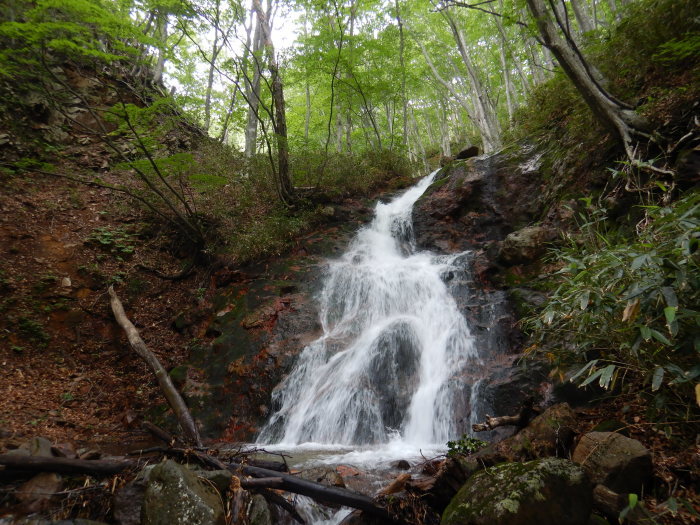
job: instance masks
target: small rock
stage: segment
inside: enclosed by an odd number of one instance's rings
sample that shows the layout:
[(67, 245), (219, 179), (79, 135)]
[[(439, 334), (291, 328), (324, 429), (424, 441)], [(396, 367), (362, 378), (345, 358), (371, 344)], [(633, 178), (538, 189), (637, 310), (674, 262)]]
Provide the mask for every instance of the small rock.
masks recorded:
[(39, 512), (48, 508), (50, 504), (51, 499), (56, 492), (60, 491), (63, 486), (63, 480), (58, 474), (45, 472), (35, 476), (20, 486), (16, 493), (16, 497), (20, 501), (23, 512), (28, 513)]
[(638, 441), (614, 432), (590, 432), (582, 437), (574, 452), (572, 459), (583, 467), (593, 483), (599, 483), (618, 493), (631, 493), (640, 494), (642, 487), (651, 479), (652, 469), (652, 462), (651, 453)]
[(395, 469), (402, 470), (408, 470), (412, 467), (408, 461), (401, 459), (403, 460), (398, 460), (391, 463), (391, 467)]
[(71, 279), (68, 277), (64, 277), (61, 282), (61, 286), (65, 288), (70, 288), (72, 285)]
[(46, 438), (42, 437), (34, 437), (25, 445), (31, 456), (46, 457), (53, 457), (52, 450), (51, 452), (52, 445), (50, 441)]
[(320, 467), (313, 468), (304, 470), (299, 473), (299, 477), (306, 480), (323, 484), (328, 486), (345, 488), (345, 484), (340, 474), (332, 468)]
[(568, 460), (556, 458), (546, 458), (523, 463), (504, 463), (473, 474), (452, 500), (442, 516), (441, 525), (492, 525), (497, 524), (520, 525), (583, 525), (587, 524), (592, 504), (592, 493), (590, 484), (583, 469)]
[(78, 452), (78, 457), (82, 460), (91, 460), (100, 459), (102, 455), (100, 452), (94, 449), (80, 449)]
[(225, 494), (231, 482), (232, 476), (233, 476), (231, 472), (227, 470), (218, 470), (208, 471), (204, 470), (200, 471), (196, 471), (197, 476), (205, 479), (214, 485), (220, 494)]
[(72, 459), (77, 457), (77, 454), (73, 445), (69, 443), (62, 443), (54, 445), (50, 448), (54, 456), (59, 457)]

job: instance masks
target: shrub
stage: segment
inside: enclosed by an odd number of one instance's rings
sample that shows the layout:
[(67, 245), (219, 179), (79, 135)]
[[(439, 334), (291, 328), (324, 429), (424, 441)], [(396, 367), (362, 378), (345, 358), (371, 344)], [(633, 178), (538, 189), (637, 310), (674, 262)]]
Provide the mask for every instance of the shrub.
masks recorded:
[(700, 196), (696, 193), (683, 197), (670, 206), (644, 206), (645, 218), (637, 225), (638, 232), (632, 239), (606, 231), (604, 212), (595, 210), (592, 219), (582, 226), (580, 237), (570, 237), (568, 246), (553, 251), (551, 257), (566, 264), (556, 275), (557, 286), (540, 312), (525, 319), (524, 324), (533, 336), (535, 344), (531, 348), (545, 353), (562, 373), (574, 365), (580, 368), (571, 379), (584, 385), (597, 381), (600, 386), (609, 389), (621, 382), (633, 391), (638, 390), (653, 396), (652, 412), (674, 414), (682, 419), (689, 419), (700, 403), (698, 388), (700, 373), (700, 313), (697, 309), (700, 299)]

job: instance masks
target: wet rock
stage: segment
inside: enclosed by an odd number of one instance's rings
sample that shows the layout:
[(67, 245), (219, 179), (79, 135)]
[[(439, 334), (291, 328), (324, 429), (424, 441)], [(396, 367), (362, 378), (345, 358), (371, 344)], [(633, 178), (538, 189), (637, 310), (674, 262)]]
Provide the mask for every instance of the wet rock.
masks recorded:
[(70, 443), (59, 443), (51, 447), (51, 451), (54, 456), (59, 457), (68, 458), (72, 459), (78, 457), (74, 446)]
[(499, 256), (500, 260), (508, 264), (518, 264), (531, 262), (544, 253), (547, 244), (556, 238), (556, 232), (550, 227), (538, 225), (527, 226), (517, 231), (508, 234), (501, 244), (501, 248)]
[(339, 473), (335, 469), (324, 467), (318, 467), (309, 469), (301, 471), (298, 475), (303, 479), (319, 483), (329, 486), (345, 488), (345, 483)]
[(402, 470), (408, 470), (412, 467), (411, 466), (409, 462), (405, 460), (399, 460), (392, 462), (390, 466), (395, 469)]
[(535, 523), (539, 525), (586, 525), (591, 511), (592, 496), (590, 483), (582, 469), (568, 460), (556, 458), (547, 458), (523, 463), (505, 463), (474, 474), (452, 500), (442, 516), (441, 525), (490, 525), (494, 524), (527, 525)]
[(253, 496), (251, 501), (249, 513), (249, 521), (250, 525), (272, 525), (271, 513), (267, 502), (263, 496), (259, 494)]
[(167, 460), (152, 469), (147, 486), (141, 515), (143, 525), (223, 525), (225, 521), (224, 509), (220, 498), (215, 489), (197, 478), (195, 473), (171, 460)]
[(639, 494), (643, 487), (650, 480), (652, 472), (652, 460), (651, 453), (638, 441), (614, 432), (590, 432), (582, 437), (573, 454), (572, 460), (581, 465), (594, 483), (599, 483), (618, 493), (632, 493)]

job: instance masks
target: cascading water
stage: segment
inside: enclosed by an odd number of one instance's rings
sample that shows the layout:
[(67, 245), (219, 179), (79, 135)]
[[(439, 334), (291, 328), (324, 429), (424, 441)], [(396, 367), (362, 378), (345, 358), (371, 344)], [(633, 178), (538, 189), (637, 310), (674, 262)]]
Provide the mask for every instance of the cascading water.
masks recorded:
[(295, 447), (301, 444), (356, 446), (398, 443), (413, 450), (444, 447), (447, 440), (456, 437), (465, 426), (456, 406), (464, 406), (464, 397), (474, 396), (479, 391), (457, 380), (478, 362), (479, 358), (468, 327), (444, 281), (460, 255), (444, 256), (416, 251), (411, 220), (412, 207), (434, 179), (434, 173), (389, 203), (377, 203), (374, 221), (359, 231), (342, 258), (331, 262), (320, 299), (323, 335), (303, 350), (291, 372), (273, 393), (273, 414), (259, 436), (258, 443)]

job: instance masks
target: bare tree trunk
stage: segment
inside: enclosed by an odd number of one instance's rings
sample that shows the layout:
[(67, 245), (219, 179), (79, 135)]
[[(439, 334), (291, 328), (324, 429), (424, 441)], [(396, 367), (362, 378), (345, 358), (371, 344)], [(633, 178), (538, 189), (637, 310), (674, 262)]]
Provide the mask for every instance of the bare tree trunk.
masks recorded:
[[(204, 110), (205, 114), (204, 121), (204, 129), (208, 134), (211, 121), (211, 98), (216, 67), (215, 63), (219, 53), (218, 44), (218, 31), (216, 31), (212, 47), (212, 56), (209, 69), (207, 83), (205, 98), (205, 105)], [(217, 12), (218, 10), (218, 3), (217, 5)]]
[(246, 96), (249, 105), (247, 113), (245, 133), (244, 155), (248, 158), (252, 157), (256, 152), (257, 143), (258, 113), (260, 101), (260, 80), (261, 76), (260, 51), (262, 48), (262, 30), (258, 19), (255, 23), (255, 27), (252, 40), (252, 48), (250, 44), (250, 34), (253, 29), (253, 17), (255, 10), (251, 6), (250, 17), (250, 27), (248, 28), (247, 41), (243, 67), (246, 68), (252, 63), (253, 71), (252, 81), (246, 76), (245, 88)]
[(259, 0), (253, 0), (253, 4), (264, 38), (264, 43), (266, 50), (271, 78), (271, 93), (275, 109), (273, 123), (276, 139), (278, 164), (277, 169), (277, 178), (279, 194), (283, 202), (290, 203), (293, 199), (293, 189), (290, 176), (285, 101), (283, 87), (271, 34), (271, 26), (268, 18), (263, 10)]
[(415, 118), (415, 114), (413, 108), (410, 108), (409, 114), (412, 125), (415, 143), (419, 150), (421, 158), (424, 168), (426, 175), (429, 171), (429, 167), (424, 146), (421, 138), (417, 123)]
[(615, 132), (624, 146), (629, 158), (634, 158), (633, 145), (633, 136), (638, 135), (646, 136), (645, 129), (647, 125), (643, 118), (629, 106), (618, 100), (607, 92), (596, 79), (595, 75), (572, 39), (562, 37), (558, 30), (561, 25), (561, 21), (556, 22), (545, 3), (548, 0), (526, 0), (529, 9), (535, 20), (544, 44), (552, 52), (567, 75), (599, 121)]
[(162, 80), (165, 62), (166, 45), (168, 36), (168, 20), (167, 13), (163, 13), (159, 11), (156, 17), (156, 21), (157, 25), (156, 29), (157, 37), (160, 44), (156, 64), (154, 68), (153, 79), (154, 83), (158, 85), (162, 85)]
[(397, 23), (399, 30), (399, 57), (401, 72), (401, 85), (402, 107), (402, 144), (405, 148), (407, 144), (407, 135), (408, 131), (407, 124), (407, 112), (408, 104), (406, 92), (406, 75), (404, 51), (405, 49), (405, 43), (402, 19), (401, 18), (399, 4), (399, 0), (395, 0), (395, 10)]
[(593, 24), (590, 16), (587, 11), (585, 4), (577, 0), (570, 0), (570, 4), (574, 13), (574, 15), (581, 32), (584, 34), (594, 30)]
[(496, 150), (501, 146), (500, 132), (500, 127), (495, 109), (489, 99), (485, 88), (481, 82), (477, 72), (469, 55), (463, 33), (457, 26), (450, 13), (445, 10), (441, 12), (449, 24), (470, 78), (471, 89), (473, 96), (476, 122), (480, 132), (481, 132), (484, 152), (490, 152)]

